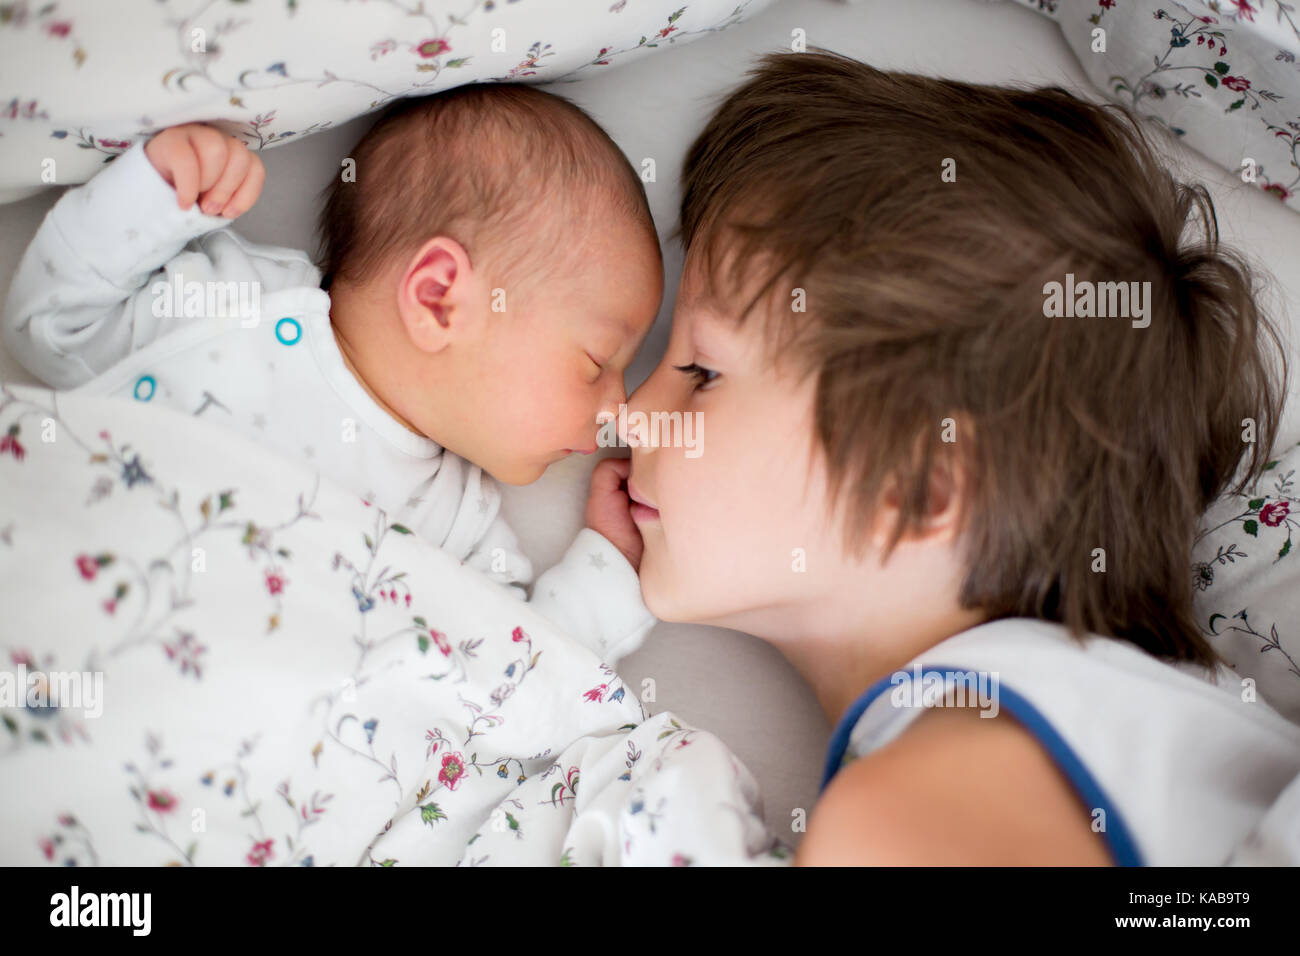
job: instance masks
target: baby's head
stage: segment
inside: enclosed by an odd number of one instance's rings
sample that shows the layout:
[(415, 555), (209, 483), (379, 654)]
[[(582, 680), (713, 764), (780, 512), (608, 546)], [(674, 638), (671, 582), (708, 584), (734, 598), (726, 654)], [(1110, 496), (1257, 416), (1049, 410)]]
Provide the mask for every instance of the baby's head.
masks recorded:
[[(1285, 373), (1275, 330), (1256, 308), (1247, 265), (1218, 244), (1209, 195), (1173, 181), (1126, 117), (1054, 89), (1020, 91), (878, 71), (852, 60), (820, 52), (771, 56), (719, 109), (686, 156), (680, 219), (686, 260), (668, 355), (630, 402), (628, 411), (702, 413), (708, 440), (695, 458), (635, 434), (630, 489), (660, 512), (637, 520), (646, 544), (640, 572), (646, 603), (659, 618), (733, 626), (781, 644), (817, 643), (856, 634), (884, 642), (936, 641), (987, 619), (1025, 615), (1131, 640), (1156, 654), (1207, 662), (1213, 655), (1192, 617), (1190, 555), (1199, 517), (1244, 462), (1257, 475), (1275, 434)], [(1085, 283), (1147, 283), (1124, 305), (1118, 285), (1095, 288), (1111, 317), (1081, 317)], [(1072, 288), (1073, 317), (1053, 317), (1051, 282)], [(864, 647), (862, 653), (909, 659), (902, 644)]]
[(597, 420), (625, 400), (623, 373), (656, 316), (662, 295), (662, 263), (657, 237), (640, 178), (608, 135), (576, 105), (529, 85), (483, 84), (398, 102), (388, 108), (345, 161), (341, 175), (328, 186), (320, 218), (322, 286), (331, 293), (331, 317), (344, 352), (370, 390), (406, 423), (509, 484), (527, 484), (570, 451), (595, 451)]

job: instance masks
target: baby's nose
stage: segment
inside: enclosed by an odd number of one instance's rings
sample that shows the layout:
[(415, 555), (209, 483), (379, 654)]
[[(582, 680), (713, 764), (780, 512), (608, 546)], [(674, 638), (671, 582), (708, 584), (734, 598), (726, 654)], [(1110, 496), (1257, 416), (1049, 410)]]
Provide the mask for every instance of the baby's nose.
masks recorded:
[(630, 447), (636, 447), (644, 440), (645, 436), (641, 434), (639, 423), (629, 422), (630, 410), (626, 403), (620, 403), (617, 409), (607, 409), (601, 413), (601, 421), (613, 421), (620, 444)]

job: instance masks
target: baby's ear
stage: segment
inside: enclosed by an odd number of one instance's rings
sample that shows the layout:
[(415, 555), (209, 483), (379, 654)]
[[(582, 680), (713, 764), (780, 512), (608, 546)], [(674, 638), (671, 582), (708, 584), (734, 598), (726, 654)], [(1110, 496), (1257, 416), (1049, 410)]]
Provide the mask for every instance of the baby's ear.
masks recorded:
[(399, 314), (408, 338), (422, 351), (433, 353), (439, 351), (449, 343), (454, 335), (452, 326), (458, 294), (467, 283), (462, 278), (468, 274), (468, 258), (460, 244), (446, 237), (435, 237), (424, 244), (411, 258), (399, 281), (398, 296)]

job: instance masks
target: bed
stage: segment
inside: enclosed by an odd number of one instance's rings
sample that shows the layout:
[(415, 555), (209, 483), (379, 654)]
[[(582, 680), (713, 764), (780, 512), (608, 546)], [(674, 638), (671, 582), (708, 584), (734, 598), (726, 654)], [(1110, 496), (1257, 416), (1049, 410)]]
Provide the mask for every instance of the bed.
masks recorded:
[[(970, 81), (1059, 84), (1094, 100), (1124, 92), (1099, 88), (1078, 57), (1080, 31), (1062, 20), (1078, 18), (1082, 30), (1116, 21), (1110, 4), (980, 2), (976, 0), (917, 0), (909, 3), (794, 0), (736, 5), (728, 0), (692, 38), (668, 42), (691, 28), (691, 8), (671, 21), (659, 11), (643, 15), (669, 29), (653, 50), (636, 50), (621, 63), (565, 72), (551, 67), (544, 47), (530, 48), (514, 78), (546, 82), (590, 111), (634, 162), (654, 158), (658, 176), (645, 186), (664, 247), (667, 278), (663, 308), (626, 381), (629, 393), (647, 377), (665, 351), (682, 252), (667, 236), (675, 226), (680, 158), (721, 94), (735, 83), (755, 56), (800, 42), (827, 47), (883, 67), (939, 74)], [(671, 711), (722, 739), (758, 779), (767, 823), (797, 845), (801, 830), (791, 825), (815, 804), (830, 727), (810, 690), (776, 650), (749, 635), (723, 629), (660, 622), (642, 649), (622, 662), (620, 674), (631, 687), (653, 681), (652, 712)], [(1292, 201), (1294, 191), (1261, 188), (1259, 183), (1171, 138), (1169, 161), (1210, 185), (1224, 235), (1273, 276), (1264, 301), (1282, 319), (1295, 352), (1294, 318), (1300, 301), (1300, 219)], [(309, 249), (318, 191), (371, 119), (365, 115), (263, 148), (269, 182), (257, 207), (239, 221), (236, 229), (259, 241)], [(1249, 593), (1252, 579), (1244, 562), (1225, 571), (1210, 625), (1220, 627), (1247, 669), (1263, 657), (1270, 623), (1278, 660), (1300, 644), (1300, 571), (1285, 566), (1262, 597)], [(505, 488), (503, 506), (535, 568), (547, 568), (557, 560), (580, 527), (589, 474), (599, 456), (566, 458), (532, 486)], [(4, 293), (23, 249), (60, 190), (10, 181), (10, 203), (0, 207), (0, 296)], [(39, 80), (6, 67), (0, 76), (0, 104), (15, 96), (15, 112), (0, 128), (8, 136), (22, 121), (27, 99), (38, 100)], [(1279, 447), (1290, 448), (1300, 439), (1299, 375), (1295, 377)], [(1251, 614), (1253, 636), (1221, 627), (1239, 608), (1268, 605)], [(35, 383), (8, 355), (0, 354), (0, 380)], [(1278, 69), (1293, 69), (1290, 114), (1300, 120), (1300, 69), (1279, 58)], [(1265, 181), (1292, 182), (1283, 157), (1265, 163)], [(1275, 678), (1284, 695), (1300, 675), (1286, 676)], [(47, 42), (69, 40), (45, 27)], [(16, 142), (0, 137), (0, 156)], [(1114, 29), (1111, 43), (1121, 44), (1122, 31)], [(56, 4), (75, 14), (77, 4)], [(153, 124), (174, 122), (153, 114)]]

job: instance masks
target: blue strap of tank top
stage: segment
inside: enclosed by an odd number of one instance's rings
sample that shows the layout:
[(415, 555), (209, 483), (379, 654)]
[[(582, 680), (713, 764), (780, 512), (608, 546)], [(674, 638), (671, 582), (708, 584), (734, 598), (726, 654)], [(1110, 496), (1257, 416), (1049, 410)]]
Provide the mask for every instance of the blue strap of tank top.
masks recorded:
[[(1122, 866), (1144, 866), (1135, 839), (1115, 805), (1078, 756), (1047, 719), (1022, 695), (999, 683), (999, 704), (1032, 733), (1049, 754), (1058, 768), (1067, 778), (1086, 807), (1103, 810), (1105, 823), (1103, 835), (1116, 864)], [(837, 724), (831, 738), (819, 793), (823, 792), (843, 764), (853, 730), (866, 709), (892, 685), (892, 675), (885, 675), (857, 698)], [(932, 664), (921, 667), (923, 673), (967, 670), (944, 665)]]

